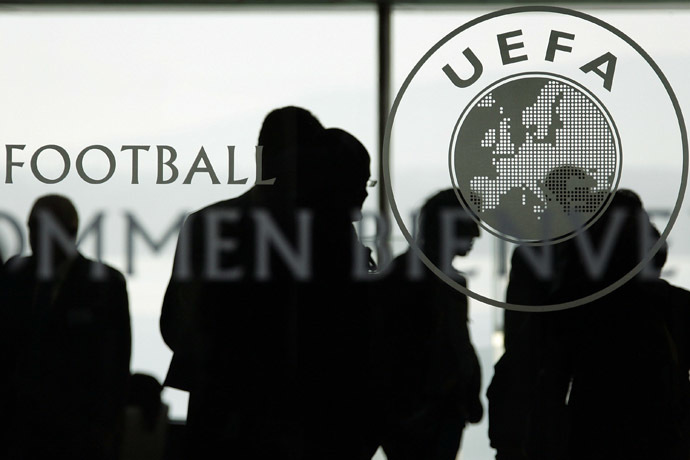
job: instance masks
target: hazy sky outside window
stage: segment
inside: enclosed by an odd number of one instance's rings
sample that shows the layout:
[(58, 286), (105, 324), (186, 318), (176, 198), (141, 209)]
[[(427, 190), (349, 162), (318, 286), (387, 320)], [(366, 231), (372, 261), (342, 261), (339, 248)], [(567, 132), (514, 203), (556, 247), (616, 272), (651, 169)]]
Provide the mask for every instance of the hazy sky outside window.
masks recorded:
[[(372, 179), (378, 179), (377, 144), (377, 23), (375, 7), (303, 9), (189, 8), (102, 9), (9, 8), (0, 9), (0, 59), (5, 69), (0, 75), (0, 132), (4, 144), (26, 144), (24, 152), (15, 152), (15, 159), (27, 164), (13, 171), (14, 184), (4, 184), (0, 210), (24, 223), (34, 199), (48, 193), (61, 193), (74, 200), (84, 226), (104, 212), (105, 262), (126, 271), (126, 215), (134, 216), (152, 237), (159, 240), (184, 213), (247, 191), (254, 178), (254, 149), (263, 117), (274, 108), (295, 104), (309, 109), (328, 127), (341, 127), (360, 139), (372, 155)], [(690, 50), (686, 39), (690, 10), (676, 7), (619, 9), (587, 6), (578, 9), (603, 19), (631, 36), (656, 60), (673, 87), (686, 115), (690, 112)], [(171, 354), (160, 338), (157, 320), (172, 264), (174, 237), (157, 253), (137, 237), (133, 274), (127, 276), (133, 332), (132, 372), (147, 372), (163, 380)], [(392, 96), (420, 57), (436, 42), (458, 26), (491, 10), (484, 8), (444, 8), (396, 7), (392, 19)], [(32, 175), (28, 164), (32, 152), (46, 144), (62, 145), (74, 158), (83, 147), (102, 143), (117, 155), (117, 173), (104, 185), (85, 184), (74, 171), (59, 185), (40, 184)], [(406, 186), (401, 188), (404, 216), (410, 215), (431, 194), (450, 185), (446, 179), (427, 174), (423, 156), (416, 161), (395, 162), (396, 149), (418, 143), (419, 133), (407, 132), (393, 139), (394, 176)], [(626, 186), (641, 187), (647, 206), (660, 212), (659, 223), (664, 223), (663, 211), (674, 205), (656, 194), (652, 174), (660, 184), (676, 173), (677, 166), (661, 152), (650, 152), (649, 162), (640, 162)], [(479, 239), (472, 257), (463, 262), (473, 289), (500, 295), (506, 280), (497, 274), (496, 248), (488, 239)], [(690, 214), (686, 204), (671, 235), (667, 277), (673, 283), (690, 288)], [(482, 361), (485, 386), (490, 381), (496, 349), (491, 341), (500, 313), (492, 307), (471, 302), (472, 334)], [(203, 145), (223, 183), (227, 177), (227, 145), (235, 145), (236, 177), (249, 177), (248, 185), (214, 185), (201, 173), (189, 185), (182, 184), (182, 178)], [(156, 145), (172, 146), (177, 152), (180, 177), (174, 184), (156, 185)], [(485, 417), (483, 424), (466, 429), (463, 442), (464, 458), (491, 458)], [(151, 145), (150, 151), (139, 154), (139, 185), (131, 185), (132, 155), (120, 150), (122, 145)], [(0, 219), (0, 245), (6, 258), (19, 246), (12, 228)], [(186, 398), (177, 391), (165, 391), (172, 418), (185, 418)], [(45, 175), (59, 175), (59, 156), (45, 155)], [(86, 162), (85, 168), (95, 176), (103, 175), (103, 161)], [(378, 187), (372, 190), (364, 208), (376, 212)], [(393, 231), (395, 252), (406, 249), (399, 231)], [(84, 253), (93, 257), (93, 239), (84, 241)], [(0, 177), (5, 177), (5, 163), (0, 161)]]

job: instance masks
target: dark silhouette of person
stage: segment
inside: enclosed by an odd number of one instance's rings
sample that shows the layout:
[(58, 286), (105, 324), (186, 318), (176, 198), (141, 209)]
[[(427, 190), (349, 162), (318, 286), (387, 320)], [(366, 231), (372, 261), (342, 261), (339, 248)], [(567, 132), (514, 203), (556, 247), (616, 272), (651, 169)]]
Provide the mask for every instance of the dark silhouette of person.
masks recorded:
[(162, 386), (153, 376), (137, 373), (131, 376), (129, 383), (129, 389), (127, 399), (125, 424), (120, 459), (125, 460), (162, 460), (165, 454), (168, 418), (168, 406), (161, 401)]
[(190, 391), (187, 425), (189, 430), (190, 458), (209, 457), (220, 452), (242, 458), (298, 458), (301, 451), (301, 427), (296, 418), (298, 403), (294, 397), (297, 385), (297, 303), (294, 295), (295, 278), (301, 276), (301, 260), (295, 266), (285, 254), (299, 247), (298, 233), (306, 218), (297, 214), (298, 157), (304, 150), (312, 148), (316, 138), (325, 130), (312, 114), (302, 108), (286, 107), (272, 112), (265, 118), (259, 137), (259, 143), (263, 148), (263, 178), (276, 180), (272, 185), (257, 185), (239, 197), (216, 203), (189, 215), (180, 233), (173, 271), (161, 312), (160, 325), (163, 338), (174, 354), (164, 385)]
[(131, 340), (129, 310), (125, 279), (117, 270), (84, 257), (75, 249), (79, 215), (70, 200), (62, 196), (50, 195), (39, 198), (34, 204), (29, 217), (29, 231), (32, 256), (11, 258), (0, 281), (0, 308), (2, 312), (2, 337), (7, 371), (2, 392), (4, 415), (9, 423), (5, 458), (65, 458), (117, 459), (129, 369)]
[[(543, 317), (539, 337), (540, 351), (538, 377), (535, 387), (535, 401), (530, 422), (528, 446), (528, 458), (605, 459), (675, 459), (688, 458), (687, 444), (688, 376), (679, 359), (678, 346), (669, 323), (676, 294), (659, 277), (652, 260), (651, 270), (645, 270), (609, 294), (586, 305)], [(619, 279), (640, 263), (655, 233), (639, 197), (631, 191), (621, 190), (615, 194), (606, 212), (588, 229), (558, 248), (558, 259), (561, 264), (552, 298), (555, 302), (569, 300), (597, 291)], [(584, 249), (587, 240), (608, 259), (604, 267)]]
[[(540, 313), (506, 310), (504, 318), (504, 339), (505, 353), (496, 364), (494, 376), (488, 390), (490, 426), (489, 431), (492, 446), (497, 449), (497, 459), (526, 459), (528, 431), (536, 432), (537, 428), (526, 423), (535, 409), (536, 401), (534, 393), (541, 364), (541, 359), (549, 353), (548, 337), (567, 326), (571, 312), (554, 312)], [(571, 241), (543, 247), (521, 246), (516, 248), (511, 259), (511, 268), (506, 297), (507, 302), (527, 306), (538, 306), (565, 300), (554, 298), (554, 289), (568, 277), (562, 273), (565, 266), (584, 268), (571, 262), (579, 257), (578, 248)], [(540, 427), (546, 431), (538, 436), (541, 450), (551, 452), (565, 443), (564, 411), (553, 410), (551, 415), (554, 419)], [(585, 179), (585, 174), (577, 168), (566, 166), (555, 170), (544, 180), (546, 191), (567, 188), (570, 178)], [(572, 194), (565, 195), (566, 201), (559, 203), (565, 212), (569, 212), (583, 204), (602, 199), (599, 193), (583, 196), (584, 192), (575, 193), (579, 200), (571, 204)], [(593, 286), (585, 285), (571, 291), (577, 294), (585, 293), (580, 288), (592, 293)], [(579, 281), (581, 273), (574, 273), (571, 268), (569, 276)], [(627, 192), (622, 191), (620, 196), (627, 196)]]
[[(675, 390), (679, 394), (675, 397), (678, 403), (676, 413), (678, 422), (677, 427), (680, 439), (677, 449), (686, 458), (690, 458), (690, 377), (690, 317), (690, 292), (685, 289), (675, 286), (660, 278), (662, 270), (666, 262), (668, 251), (668, 247), (665, 243), (654, 257), (653, 264), (656, 274), (659, 278), (657, 288), (661, 302), (668, 306), (666, 312), (666, 324), (671, 338), (676, 360), (676, 367), (679, 385)], [(654, 235), (658, 238), (659, 232), (655, 230)]]
[(317, 140), (315, 148), (300, 157), (303, 175), (298, 186), (299, 205), (312, 214), (312, 257), (313, 277), (298, 284), (296, 297), (299, 304), (299, 361), (298, 371), (304, 423), (304, 459), (367, 459), (371, 457), (368, 451), (365, 426), (369, 411), (366, 390), (370, 334), (369, 283), (356, 277), (358, 259), (356, 254), (368, 253), (358, 240), (352, 221), (361, 219), (361, 208), (367, 195), (366, 185), (370, 175), (370, 157), (364, 146), (350, 134), (340, 129), (327, 129)]
[[(524, 460), (528, 458), (528, 440), (530, 436), (530, 423), (536, 402), (535, 390), (541, 366), (540, 357), (545, 353), (544, 346), (546, 324), (561, 324), (560, 316), (568, 316), (568, 312), (547, 312), (506, 310), (504, 314), (504, 353), (495, 365), (493, 377), (487, 392), (489, 403), (489, 435), (491, 446), (496, 448), (496, 460)], [(538, 307), (550, 303), (557, 282), (556, 261), (559, 245), (540, 247), (518, 246), (513, 252), (505, 302), (517, 305)], [(551, 445), (560, 445), (563, 441), (559, 427), (553, 434), (540, 436), (541, 447), (550, 451)], [(556, 419), (551, 426), (556, 426)]]
[[(423, 266), (411, 249), (394, 259), (391, 274), (381, 282), (380, 299), (376, 308), (374, 333), (377, 338), (373, 363), (375, 394), (380, 411), (373, 429), (376, 444), (381, 444), (389, 459), (455, 459), (458, 453), (463, 430), (467, 422), (476, 423), (480, 421), (483, 411), (480, 400), (481, 376), (479, 362), (469, 336), (467, 297), (446, 284)], [(479, 228), (460, 205), (453, 190), (444, 190), (430, 198), (422, 208), (419, 218), (418, 243), (424, 254), (449, 277), (462, 285), (466, 285), (465, 277), (451, 267), (453, 257), (466, 255), (472, 247), (472, 240), (479, 236)]]
[(165, 384), (191, 391), (188, 418), (193, 456), (209, 456), (219, 452), (244, 458), (320, 458), (337, 455), (353, 459), (362, 448), (353, 438), (361, 437), (352, 421), (358, 414), (363, 357), (361, 349), (367, 345), (366, 299), (351, 282), (355, 255), (363, 253), (352, 224), (366, 197), (366, 184), (369, 177), (369, 155), (358, 140), (338, 128), (325, 130), (309, 112), (291, 106), (271, 113), (265, 120), (259, 140), (264, 149), (265, 177), (276, 176), (273, 186), (257, 186), (239, 198), (215, 204), (189, 216), (180, 234), (172, 278), (166, 293), (161, 318), (161, 333), (175, 354)]

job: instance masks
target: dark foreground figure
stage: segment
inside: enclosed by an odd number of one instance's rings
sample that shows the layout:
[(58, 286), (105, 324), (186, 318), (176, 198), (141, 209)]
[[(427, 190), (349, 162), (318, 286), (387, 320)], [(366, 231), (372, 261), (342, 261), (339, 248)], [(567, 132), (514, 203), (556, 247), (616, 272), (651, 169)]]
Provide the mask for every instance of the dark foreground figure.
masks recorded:
[[(415, 459), (454, 460), (458, 453), (465, 424), (479, 422), (483, 411), (480, 400), (481, 377), (479, 362), (469, 336), (467, 297), (447, 285), (423, 265), (412, 249), (393, 260), (392, 274), (379, 283), (374, 317), (373, 392), (377, 414), (372, 429), (376, 443), (382, 446), (388, 458), (392, 460)], [(451, 267), (453, 256), (466, 256), (472, 246), (472, 240), (479, 236), (479, 227), (463, 210), (452, 190), (445, 190), (431, 197), (422, 208), (419, 220), (418, 244), (426, 256), (455, 281), (466, 286), (465, 276)], [(452, 235), (452, 239), (444, 240), (442, 235)]]
[[(659, 459), (678, 460), (690, 458), (690, 383), (688, 379), (688, 340), (690, 328), (690, 293), (659, 279), (666, 253), (663, 247), (644, 271), (613, 292), (589, 304), (565, 311), (525, 314), (514, 328), (489, 390), (491, 444), (497, 448), (497, 459)], [(513, 298), (545, 304), (571, 300), (599, 290), (620, 278), (641, 261), (640, 254), (659, 238), (638, 197), (630, 191), (618, 191), (604, 216), (582, 235), (598, 248), (604, 247), (608, 235), (619, 225), (605, 270), (600, 270), (583, 256), (574, 239), (558, 245), (555, 250), (555, 270), (549, 282), (516, 271), (525, 267), (524, 259), (517, 252), (510, 283), (521, 282), (508, 289)]]
[(165, 297), (161, 318), (161, 333), (174, 354), (165, 385), (190, 391), (188, 422), (192, 458), (215, 458), (219, 455), (244, 459), (366, 458), (363, 429), (363, 387), (368, 341), (367, 296), (362, 285), (353, 279), (355, 254), (367, 253), (358, 241), (352, 223), (366, 196), (365, 186), (369, 176), (369, 157), (362, 144), (342, 130), (326, 129), (307, 111), (293, 107), (276, 110), (267, 116), (258, 139), (264, 153), (264, 178), (276, 178), (273, 185), (257, 185), (239, 198), (216, 203), (188, 217), (179, 238), (174, 270)]
[(124, 277), (114, 269), (85, 258), (76, 251), (75, 245), (78, 226), (78, 216), (71, 202), (64, 197), (52, 195), (40, 198), (33, 207), (29, 220), (30, 240), (33, 253), (30, 257), (16, 257), (8, 261), (0, 281), (0, 331), (2, 365), (4, 372), (1, 395), (3, 418), (9, 423), (3, 431), (2, 458), (23, 459), (117, 459), (127, 383), (129, 375), (130, 343), (130, 327), (127, 292)]

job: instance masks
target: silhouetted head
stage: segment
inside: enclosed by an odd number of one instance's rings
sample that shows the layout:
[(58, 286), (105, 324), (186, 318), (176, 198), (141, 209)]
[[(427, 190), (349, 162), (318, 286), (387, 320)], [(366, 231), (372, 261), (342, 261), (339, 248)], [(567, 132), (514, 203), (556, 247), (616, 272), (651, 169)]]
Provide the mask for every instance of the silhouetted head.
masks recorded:
[(586, 231), (594, 247), (601, 254), (611, 253), (603, 276), (596, 276), (593, 280), (609, 283), (620, 278), (626, 274), (642, 261), (653, 244), (657, 241), (658, 237), (639, 196), (633, 191), (626, 189), (616, 191), (607, 209), (597, 221)]
[(258, 141), (260, 146), (263, 146), (263, 172), (264, 178), (277, 177), (276, 184), (288, 182), (288, 176), (293, 174), (296, 167), (296, 156), (300, 150), (310, 146), (318, 136), (322, 133), (324, 129), (320, 122), (308, 111), (302, 108), (290, 106), (274, 110), (267, 115), (261, 128)]
[(629, 189), (618, 189), (615, 193), (612, 199), (610, 206), (616, 208), (641, 209), (643, 208), (642, 201), (639, 195), (635, 192)]
[(594, 240), (599, 241), (606, 237), (606, 233), (610, 233), (614, 231), (617, 226), (624, 230), (617, 232), (616, 236), (622, 241), (629, 236), (626, 232), (636, 230), (635, 222), (638, 217), (649, 220), (643, 208), (641, 199), (636, 193), (628, 189), (622, 189), (615, 192), (607, 209), (588, 231)]
[(306, 153), (301, 159), (299, 173), (300, 204), (317, 210), (351, 214), (356, 221), (361, 217), (361, 208), (368, 194), (366, 188), (370, 175), (370, 158), (366, 149), (355, 137), (343, 130), (336, 128), (331, 128), (324, 131), (318, 139), (315, 148)]
[(68, 198), (58, 195), (46, 195), (36, 200), (30, 213), (28, 223), (30, 244), (33, 252), (38, 253), (41, 249), (39, 243), (40, 225), (50, 225), (56, 227), (69, 239), (71, 243), (76, 244), (79, 221), (77, 211), (73, 204)]
[[(478, 237), (480, 233), (478, 225), (460, 203), (453, 189), (446, 189), (429, 198), (422, 208), (419, 216), (418, 227), (418, 241), (425, 254), (432, 259), (442, 256), (441, 252), (452, 251), (454, 254), (445, 254), (446, 258), (454, 255), (464, 256), (471, 250), (474, 238)], [(442, 241), (444, 230), (443, 225), (449, 225), (447, 229), (452, 240)]]

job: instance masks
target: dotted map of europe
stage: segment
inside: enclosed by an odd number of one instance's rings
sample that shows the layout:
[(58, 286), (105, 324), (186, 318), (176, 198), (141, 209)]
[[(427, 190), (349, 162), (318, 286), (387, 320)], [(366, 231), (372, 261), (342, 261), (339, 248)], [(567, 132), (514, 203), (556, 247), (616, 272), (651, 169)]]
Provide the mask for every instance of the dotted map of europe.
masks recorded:
[(610, 124), (599, 108), (586, 94), (565, 82), (540, 76), (516, 79), (494, 88), (470, 107), (459, 129), (455, 147), (455, 165), (458, 188), (465, 202), (480, 219), (492, 227), (519, 238), (543, 240), (567, 233), (584, 224), (597, 213), (613, 188), (619, 161), (616, 139)]

